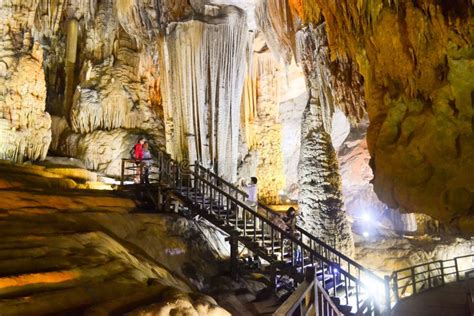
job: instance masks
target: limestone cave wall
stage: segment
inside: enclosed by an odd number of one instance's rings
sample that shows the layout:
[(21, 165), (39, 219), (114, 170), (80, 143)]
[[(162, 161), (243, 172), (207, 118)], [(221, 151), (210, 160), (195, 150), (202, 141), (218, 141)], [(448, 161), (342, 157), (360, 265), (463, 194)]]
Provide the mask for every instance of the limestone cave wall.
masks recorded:
[[(291, 47), (285, 38), (305, 27), (325, 23), (331, 60), (342, 65), (349, 65), (355, 72), (360, 74), (364, 89), (364, 103), (352, 103), (355, 107), (346, 112), (352, 113), (352, 117), (361, 117), (363, 107), (367, 109), (370, 122), (367, 141), (372, 160), (371, 164), (374, 174), (374, 188), (380, 199), (392, 208), (399, 208), (405, 211), (426, 213), (447, 223), (472, 216), (474, 201), (472, 182), (469, 175), (472, 169), (473, 127), (472, 121), (473, 113), (473, 6), (471, 1), (361, 1), (294, 0), (286, 2), (291, 9), (293, 21), (302, 22), (283, 36), (274, 31), (270, 36), (284, 38), (279, 41), (283, 47)], [(289, 24), (287, 18), (282, 24)]]
[(8, 0), (0, 4), (0, 131), (0, 159), (5, 159), (21, 161), (25, 158), (30, 159), (40, 159), (46, 156), (51, 139), (51, 119), (49, 114), (45, 112), (45, 103), (46, 93), (44, 72), (42, 67), (43, 57), (43, 49), (33, 38), (32, 28), (34, 23), (37, 1), (12, 1)]

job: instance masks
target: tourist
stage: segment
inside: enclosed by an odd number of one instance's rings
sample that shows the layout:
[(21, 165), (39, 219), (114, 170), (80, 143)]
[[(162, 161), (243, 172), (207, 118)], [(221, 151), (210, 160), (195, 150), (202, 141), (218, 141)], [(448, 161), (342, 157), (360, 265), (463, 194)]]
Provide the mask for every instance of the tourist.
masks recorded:
[(149, 145), (146, 141), (143, 145), (142, 150), (142, 164), (143, 172), (142, 176), (141, 183), (149, 184), (149, 172), (152, 165), (152, 156), (149, 149)]
[(136, 166), (135, 179), (134, 178), (136, 184), (141, 182), (142, 167), (141, 165), (143, 157), (143, 146), (145, 142), (145, 138), (141, 137), (140, 137), (137, 142), (134, 146), (131, 152), (132, 159), (136, 160), (135, 161)]
[[(286, 232), (287, 232), (297, 239), (299, 239), (299, 234), (296, 230), (296, 210), (292, 207), (291, 207), (286, 211), (286, 215), (283, 219), (286, 225)], [(297, 264), (298, 265), (301, 263), (302, 257), (301, 249), (296, 245), (293, 249), (293, 264)]]
[(291, 207), (286, 211), (286, 215), (283, 219), (286, 225), (286, 229), (285, 230), (292, 235), (294, 235), (296, 230), (296, 210), (292, 207)]
[(257, 207), (258, 203), (258, 190), (257, 183), (258, 181), (256, 177), (251, 177), (251, 179), (250, 184), (246, 185), (245, 188), (248, 196), (246, 200), (247, 205), (248, 205), (255, 211)]

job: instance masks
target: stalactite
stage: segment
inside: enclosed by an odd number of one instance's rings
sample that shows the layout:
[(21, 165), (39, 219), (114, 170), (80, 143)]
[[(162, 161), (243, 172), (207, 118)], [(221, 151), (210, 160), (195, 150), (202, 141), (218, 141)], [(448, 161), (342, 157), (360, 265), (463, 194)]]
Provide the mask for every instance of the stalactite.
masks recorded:
[(214, 16), (206, 16), (202, 19), (170, 24), (162, 46), (163, 65), (162, 63), (163, 74), (162, 87), (167, 138), (167, 149), (178, 159), (198, 160), (206, 165), (215, 167), (219, 174), (235, 182), (237, 167), (237, 154), (240, 119), (240, 106), (245, 67), (245, 48), (247, 44), (248, 33), (243, 12), (233, 7), (215, 7)]
[(294, 34), (297, 28), (298, 21), (294, 21), (294, 16), (291, 11), (290, 7), (287, 0), (263, 0), (258, 2), (255, 10), (257, 23), (260, 29), (265, 35), (266, 41), (278, 60), (281, 57), (283, 61), (289, 64), (293, 58), (296, 47), (295, 46), (295, 41)]

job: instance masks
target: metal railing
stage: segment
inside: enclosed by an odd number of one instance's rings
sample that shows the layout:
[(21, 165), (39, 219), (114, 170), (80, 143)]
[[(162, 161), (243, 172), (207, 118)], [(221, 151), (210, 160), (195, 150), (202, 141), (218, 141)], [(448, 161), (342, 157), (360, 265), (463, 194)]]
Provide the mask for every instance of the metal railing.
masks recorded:
[(130, 159), (123, 158), (121, 165), (121, 176), (120, 181), (122, 185), (129, 183), (141, 184), (156, 183), (159, 181), (160, 173), (160, 169), (158, 164), (156, 160), (152, 159), (144, 159), (140, 160)]
[(182, 194), (209, 217), (213, 215), (222, 221), (222, 224), (240, 233), (239, 241), (267, 260), (275, 260), (291, 262), (293, 276), (300, 276), (299, 282), (303, 279), (304, 272), (307, 267), (317, 267), (321, 272), (320, 278), (325, 282), (330, 278), (335, 281), (329, 284), (324, 284), (331, 295), (341, 297), (341, 302), (354, 307), (357, 312), (361, 311), (376, 314), (390, 307), (390, 301), (384, 301), (389, 295), (384, 295), (385, 290), (389, 294), (389, 288), (384, 279), (377, 276), (354, 261), (310, 234), (300, 227), (296, 228), (299, 234), (292, 234), (277, 226), (273, 221), (274, 217), (280, 215), (270, 208), (259, 203), (259, 209), (255, 210), (245, 203), (246, 193), (197, 163), (191, 166), (175, 162), (167, 153), (161, 153), (157, 158), (157, 166), (160, 171), (160, 183), (165, 182)]
[[(301, 260), (299, 268), (303, 269), (307, 266), (313, 265), (319, 261), (320, 266), (325, 265), (329, 266), (330, 274), (334, 274), (333, 278), (338, 278), (343, 285), (344, 291), (338, 294), (336, 281), (332, 283), (333, 287), (328, 291), (334, 296), (342, 296), (346, 304), (351, 304), (356, 306), (357, 310), (361, 308), (367, 308), (380, 311), (390, 310), (391, 306), (389, 279), (388, 277), (382, 278), (372, 272), (316, 237), (313, 236), (300, 226), (296, 225), (296, 234), (291, 235), (291, 238), (295, 240), (291, 245), (293, 252), (297, 252), (301, 253), (303, 258), (307, 257), (308, 261)], [(195, 162), (196, 169), (198, 173), (235, 198), (243, 202), (248, 195), (237, 187), (226, 181), (222, 180), (219, 176)], [(273, 224), (275, 218), (280, 217), (280, 214), (266, 205), (258, 203), (257, 215), (262, 215)], [(361, 297), (365, 295), (371, 296), (375, 299), (369, 302), (365, 302)], [(321, 276), (324, 280), (327, 277), (324, 268)], [(362, 303), (370, 304), (370, 307), (362, 306)], [(277, 228), (269, 228), (273, 232)], [(351, 296), (355, 297), (351, 300)]]
[[(247, 194), (229, 182), (199, 164), (191, 165), (175, 162), (168, 153), (160, 152), (155, 161), (157, 180), (163, 186), (168, 187), (181, 193), (205, 215), (215, 224), (223, 226), (226, 231), (232, 230), (239, 233), (239, 241), (269, 261), (286, 259), (290, 261), (295, 275), (302, 275), (307, 268), (316, 267), (320, 270), (320, 277), (329, 294), (346, 300), (346, 305), (354, 306), (357, 313), (372, 314), (388, 313), (391, 309), (392, 303), (403, 297), (456, 280), (461, 281), (463, 273), (471, 269), (474, 255), (467, 255), (448, 260), (426, 263), (396, 271), (383, 279), (298, 226), (296, 228), (297, 234), (291, 234), (277, 226), (273, 221), (279, 214), (268, 206), (258, 203), (258, 211), (245, 204)], [(122, 167), (122, 183), (136, 174), (135, 167), (125, 165), (136, 162), (125, 158)], [(327, 288), (325, 282), (327, 274), (344, 286), (340, 289), (336, 288), (336, 281), (332, 282), (332, 287)], [(300, 256), (304, 260), (297, 260)], [(468, 265), (463, 261), (470, 261)]]
[(470, 254), (446, 260), (439, 260), (421, 264), (398, 270), (393, 272), (390, 278), (390, 284), (392, 291), (392, 296), (395, 302), (402, 298), (436, 287), (438, 287), (450, 282), (463, 280), (465, 276), (465, 272), (472, 270), (474, 267), (474, 254)]
[(308, 268), (306, 271), (305, 279), (280, 307), (277, 309), (273, 315), (278, 316), (289, 316), (312, 315), (343, 316), (343, 314), (334, 303), (327, 292), (317, 280), (314, 268)]

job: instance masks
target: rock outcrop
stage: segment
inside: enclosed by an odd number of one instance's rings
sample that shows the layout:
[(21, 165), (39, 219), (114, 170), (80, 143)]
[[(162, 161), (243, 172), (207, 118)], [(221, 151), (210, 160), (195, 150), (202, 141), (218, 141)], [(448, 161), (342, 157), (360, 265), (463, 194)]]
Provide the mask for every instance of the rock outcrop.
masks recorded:
[(447, 223), (472, 213), (474, 202), (474, 191), (471, 180), (468, 175), (472, 169), (473, 127), (472, 91), (474, 91), (472, 45), (473, 7), (471, 1), (424, 1), (420, 2), (400, 1), (377, 1), (354, 3), (350, 1), (305, 0), (290, 2), (295, 12), (307, 23), (318, 23), (323, 19), (326, 23), (332, 58), (345, 58), (353, 61), (364, 78), (365, 96), (370, 123), (367, 139), (370, 153), (373, 160), (374, 188), (379, 197), (391, 207), (428, 214)]
[(137, 206), (133, 200), (114, 191), (92, 190), (84, 184), (97, 179), (97, 175), (84, 169), (56, 165), (16, 165), (1, 162), (0, 179), (0, 235), (3, 241), (0, 250), (0, 271), (0, 308), (2, 315), (44, 315), (54, 313), (80, 313), (86, 315), (104, 315), (115, 313), (138, 315), (146, 310), (158, 313), (206, 313), (216, 315), (230, 315), (211, 298), (193, 291), (205, 289), (218, 269), (217, 253), (211, 245), (219, 246), (219, 234), (203, 224), (170, 215), (132, 214)]
[(25, 158), (35, 160), (45, 158), (51, 141), (51, 120), (49, 114), (45, 112), (46, 89), (44, 72), (42, 67), (43, 57), (43, 50), (33, 38), (32, 29), (37, 5), (37, 1), (8, 1), (0, 3), (0, 32), (1, 36), (0, 43), (0, 159), (7, 159), (15, 161), (21, 161)]

